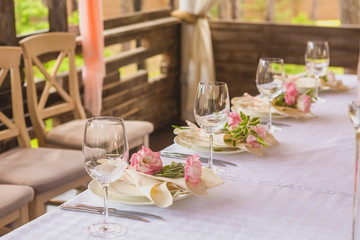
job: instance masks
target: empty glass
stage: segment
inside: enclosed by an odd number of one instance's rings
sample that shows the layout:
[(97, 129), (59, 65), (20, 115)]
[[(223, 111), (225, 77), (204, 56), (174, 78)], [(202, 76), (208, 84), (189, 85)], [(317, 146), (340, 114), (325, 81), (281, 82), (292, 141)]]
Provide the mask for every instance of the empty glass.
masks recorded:
[(256, 85), (259, 92), (263, 95), (267, 97), (268, 101), (268, 118), (266, 128), (271, 133), (281, 129), (272, 125), (272, 100), (280, 94), (282, 93), (284, 85), (284, 60), (280, 58), (260, 58), (258, 65), (256, 77)]
[(219, 174), (222, 171), (213, 165), (213, 139), (215, 132), (223, 128), (227, 120), (230, 107), (230, 103), (228, 89), (227, 84), (223, 82), (200, 82), (197, 91), (194, 104), (194, 116), (196, 121), (202, 129), (209, 133), (209, 154), (208, 167)]
[(329, 65), (330, 58), (329, 53), (329, 49), (328, 42), (326, 41), (308, 41), (307, 44), (306, 52), (305, 53), (305, 57), (306, 69), (310, 75), (315, 76), (315, 91), (314, 98), (316, 102), (323, 102), (324, 100), (323, 99), (319, 97), (319, 92), (320, 76), (322, 76), (326, 74), (327, 69)]
[(353, 213), (353, 224), (352, 239), (355, 240), (359, 240), (360, 238), (360, 223), (359, 219), (360, 215), (359, 203), (360, 199), (358, 195), (360, 194), (359, 189), (359, 171), (358, 173), (359, 165), (359, 156), (360, 145), (359, 147), (360, 139), (360, 107), (358, 102), (357, 101), (353, 101), (349, 103), (349, 115), (350, 119), (353, 124), (355, 130), (356, 142), (356, 148), (355, 169), (355, 187)]
[(88, 231), (91, 235), (99, 237), (113, 237), (123, 235), (127, 230), (127, 228), (121, 224), (108, 222), (108, 188), (110, 183), (120, 178), (126, 168), (129, 155), (128, 145), (124, 122), (121, 118), (111, 117), (95, 117), (87, 120), (86, 123), (83, 142), (82, 153), (85, 168), (89, 175), (103, 187), (105, 193), (104, 196), (104, 218), (102, 222), (93, 224), (88, 227)]

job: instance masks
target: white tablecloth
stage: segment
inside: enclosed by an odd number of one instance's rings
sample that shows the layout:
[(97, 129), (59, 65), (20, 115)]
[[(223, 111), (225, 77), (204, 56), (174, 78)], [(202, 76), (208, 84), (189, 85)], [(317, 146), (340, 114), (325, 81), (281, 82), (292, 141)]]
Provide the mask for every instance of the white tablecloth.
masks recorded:
[[(273, 119), (277, 122), (287, 123), (291, 127), (282, 127), (282, 132), (276, 132), (275, 136), (279, 141), (279, 145), (273, 148), (267, 149), (263, 158), (249, 153), (242, 153), (231, 155), (214, 154), (216, 158), (220, 158), (237, 163), (238, 167), (227, 167), (225, 184), (210, 190), (207, 197), (193, 196), (177, 201), (171, 207), (164, 209), (154, 206), (133, 206), (111, 201), (109, 206), (121, 209), (138, 210), (161, 215), (165, 220), (153, 220), (147, 223), (110, 216), (111, 221), (124, 223), (128, 229), (126, 235), (117, 239), (131, 239), (135, 240), (146, 239), (196, 239), (297, 240), (328, 240), (351, 239), (352, 212), (354, 179), (355, 151), (355, 134), (348, 116), (348, 102), (356, 98), (357, 86), (356, 75), (339, 75), (339, 79), (352, 88), (347, 91), (335, 91), (321, 92), (321, 96), (326, 99), (325, 103), (314, 104), (311, 111), (317, 116), (310, 119)], [(102, 216), (91, 214), (66, 211), (56, 208), (41, 217), (6, 235), (0, 239), (93, 239), (85, 231), (89, 224), (102, 220)], [(81, 203), (102, 205), (102, 199), (89, 191), (85, 192), (70, 200), (68, 204)], [(172, 144), (165, 150), (192, 153), (195, 152)], [(204, 157), (208, 153), (199, 153)]]

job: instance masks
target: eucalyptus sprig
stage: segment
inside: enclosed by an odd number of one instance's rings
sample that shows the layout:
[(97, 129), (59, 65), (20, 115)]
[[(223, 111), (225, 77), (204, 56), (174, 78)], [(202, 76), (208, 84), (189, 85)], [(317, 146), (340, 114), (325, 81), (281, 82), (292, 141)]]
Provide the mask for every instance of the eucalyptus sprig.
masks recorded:
[(236, 129), (229, 130), (229, 126), (227, 122), (225, 125), (225, 130), (226, 128), (227, 132), (224, 137), (224, 142), (229, 145), (235, 147), (237, 146), (239, 142), (245, 142), (247, 138), (250, 134), (252, 134), (260, 144), (266, 147), (268, 146), (266, 142), (259, 136), (258, 136), (257, 132), (249, 128), (255, 126), (256, 126), (261, 122), (259, 118), (257, 117), (252, 118), (248, 115), (247, 115), (240, 111), (240, 116), (242, 121), (239, 124)]
[(169, 165), (164, 166), (160, 172), (153, 175), (156, 176), (171, 178), (183, 178), (185, 174), (184, 173), (185, 164), (184, 163), (176, 162), (172, 161)]

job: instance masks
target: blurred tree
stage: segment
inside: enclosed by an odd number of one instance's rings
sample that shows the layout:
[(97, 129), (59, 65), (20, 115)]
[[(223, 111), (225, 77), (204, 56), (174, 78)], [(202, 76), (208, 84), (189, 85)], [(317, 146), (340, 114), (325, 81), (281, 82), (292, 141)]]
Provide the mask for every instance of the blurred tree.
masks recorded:
[(21, 34), (49, 28), (49, 24), (47, 19), (48, 13), (48, 9), (41, 0), (15, 0), (15, 8), (16, 30), (17, 34)]
[(360, 1), (358, 0), (339, 0), (339, 2), (340, 20), (342, 24), (360, 24)]

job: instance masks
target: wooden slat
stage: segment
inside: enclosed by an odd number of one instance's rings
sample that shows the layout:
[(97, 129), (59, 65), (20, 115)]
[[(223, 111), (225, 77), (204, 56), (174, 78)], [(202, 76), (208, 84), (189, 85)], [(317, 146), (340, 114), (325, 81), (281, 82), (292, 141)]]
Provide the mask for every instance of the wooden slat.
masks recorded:
[(161, 18), (164, 18), (170, 16), (171, 10), (170, 8), (163, 8), (165, 9), (161, 9), (154, 11), (146, 11), (133, 13), (129, 14), (125, 14), (121, 17), (113, 18), (109, 18), (104, 21), (104, 29), (109, 29), (132, 24), (140, 22), (143, 22)]

